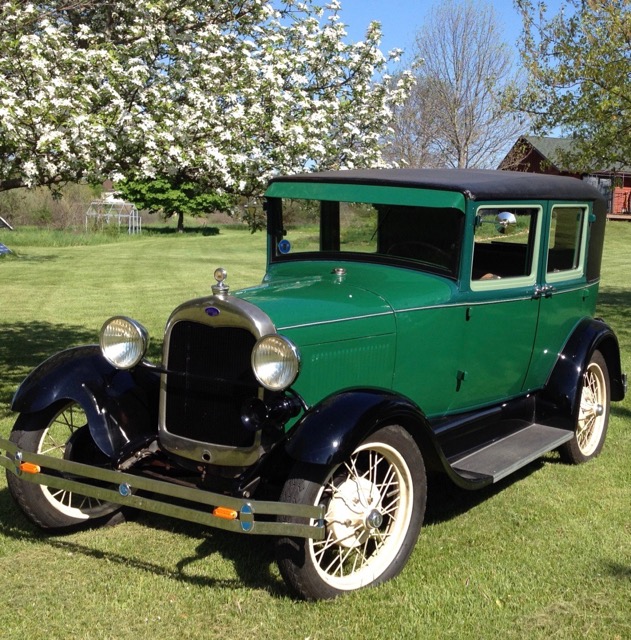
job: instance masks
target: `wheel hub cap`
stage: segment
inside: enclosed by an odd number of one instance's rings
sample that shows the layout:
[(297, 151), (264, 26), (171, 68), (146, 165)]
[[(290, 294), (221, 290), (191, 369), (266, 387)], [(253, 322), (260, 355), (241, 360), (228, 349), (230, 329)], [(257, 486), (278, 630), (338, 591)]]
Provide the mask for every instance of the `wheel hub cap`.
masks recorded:
[(349, 548), (353, 548), (363, 544), (370, 534), (382, 524), (384, 518), (379, 510), (381, 503), (381, 494), (374, 484), (365, 478), (348, 478), (337, 488), (330, 502), (326, 517), (329, 528), (337, 544)]
[(383, 521), (383, 517), (381, 513), (376, 510), (372, 510), (368, 515), (366, 519), (366, 524), (368, 528), (373, 529), (377, 529), (382, 526)]

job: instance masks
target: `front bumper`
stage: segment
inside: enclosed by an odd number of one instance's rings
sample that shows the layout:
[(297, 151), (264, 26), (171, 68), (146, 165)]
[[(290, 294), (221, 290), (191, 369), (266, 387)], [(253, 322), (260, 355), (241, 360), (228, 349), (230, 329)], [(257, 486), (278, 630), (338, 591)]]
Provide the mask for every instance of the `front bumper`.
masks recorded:
[[(226, 496), (195, 488), (186, 487), (159, 480), (24, 451), (11, 442), (0, 438), (0, 457), (0, 465), (24, 481), (64, 490), (106, 501), (221, 529), (241, 533), (309, 538), (320, 540), (324, 538), (324, 507), (269, 501), (256, 501)], [(276, 522), (268, 518), (278, 516), (289, 516), (311, 520), (315, 524), (286, 523)], [(163, 500), (146, 497), (137, 492), (145, 492), (191, 503), (191, 507)], [(85, 483), (84, 478), (113, 486), (111, 488)], [(60, 475), (48, 474), (46, 470), (57, 471)], [(265, 515), (267, 519), (256, 519)]]

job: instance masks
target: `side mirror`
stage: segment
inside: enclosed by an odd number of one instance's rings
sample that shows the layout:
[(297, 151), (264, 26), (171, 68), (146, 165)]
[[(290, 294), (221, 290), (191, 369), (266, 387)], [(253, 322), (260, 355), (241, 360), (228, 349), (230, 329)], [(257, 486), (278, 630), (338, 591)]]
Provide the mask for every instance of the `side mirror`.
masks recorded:
[(517, 223), (516, 217), (513, 213), (507, 212), (502, 212), (497, 215), (496, 219), (496, 223), (501, 226), (505, 227), (509, 225), (513, 225)]
[(513, 213), (507, 212), (500, 212), (496, 217), (496, 227), (499, 233), (506, 233), (511, 225), (516, 225), (517, 221), (516, 217)]

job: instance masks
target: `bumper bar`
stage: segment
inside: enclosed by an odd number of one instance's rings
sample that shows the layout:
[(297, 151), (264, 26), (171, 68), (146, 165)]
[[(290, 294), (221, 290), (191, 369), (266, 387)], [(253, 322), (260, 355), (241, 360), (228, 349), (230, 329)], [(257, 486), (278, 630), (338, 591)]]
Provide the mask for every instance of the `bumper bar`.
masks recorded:
[[(22, 480), (106, 501), (221, 529), (241, 533), (309, 538), (320, 540), (324, 537), (324, 507), (270, 501), (258, 501), (232, 497), (195, 488), (186, 487), (159, 480), (24, 451), (11, 442), (0, 438), (0, 465)], [(269, 516), (290, 516), (313, 520), (314, 524), (284, 523), (267, 520), (257, 520), (258, 515)], [(194, 508), (137, 495), (137, 490), (194, 503)], [(106, 487), (84, 482), (84, 478), (113, 486)], [(232, 513), (229, 517), (214, 515), (215, 507), (221, 513)], [(47, 470), (57, 471), (59, 475), (46, 473)]]

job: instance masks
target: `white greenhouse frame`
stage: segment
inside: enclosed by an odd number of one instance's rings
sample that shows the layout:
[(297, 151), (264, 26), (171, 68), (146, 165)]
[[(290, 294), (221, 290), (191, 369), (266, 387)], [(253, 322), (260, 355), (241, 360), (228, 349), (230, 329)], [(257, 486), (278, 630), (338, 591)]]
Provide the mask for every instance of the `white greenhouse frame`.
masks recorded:
[(128, 234), (142, 233), (142, 223), (140, 215), (135, 205), (129, 202), (110, 197), (99, 200), (92, 201), (89, 205), (85, 214), (85, 227), (88, 232), (90, 220), (94, 220), (95, 224), (110, 224), (115, 221), (120, 229), (123, 225), (127, 226)]

